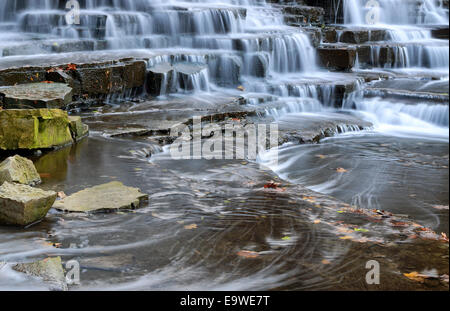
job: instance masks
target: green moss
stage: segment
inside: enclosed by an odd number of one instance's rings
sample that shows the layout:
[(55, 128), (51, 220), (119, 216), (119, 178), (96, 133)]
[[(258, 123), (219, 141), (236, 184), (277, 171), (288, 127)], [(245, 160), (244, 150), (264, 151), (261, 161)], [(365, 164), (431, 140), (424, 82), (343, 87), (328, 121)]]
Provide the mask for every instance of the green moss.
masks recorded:
[(12, 109), (0, 111), (0, 149), (6, 150), (27, 149), (43, 149), (66, 145), (73, 142), (70, 130), (70, 123), (67, 112), (57, 109), (38, 109), (20, 110)]

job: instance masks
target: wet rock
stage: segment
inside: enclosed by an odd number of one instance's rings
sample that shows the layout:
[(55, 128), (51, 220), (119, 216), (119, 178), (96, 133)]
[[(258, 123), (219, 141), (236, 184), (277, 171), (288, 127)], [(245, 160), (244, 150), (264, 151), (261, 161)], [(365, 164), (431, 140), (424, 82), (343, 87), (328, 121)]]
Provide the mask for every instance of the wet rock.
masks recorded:
[(204, 64), (190, 63), (178, 63), (173, 66), (177, 76), (178, 83), (180, 88), (187, 91), (191, 91), (199, 89), (205, 90), (208, 86), (206, 81), (202, 79), (202, 72), (205, 72), (207, 68)]
[(115, 211), (121, 209), (135, 209), (139, 208), (144, 200), (148, 199), (148, 195), (144, 194), (138, 189), (125, 186), (120, 182), (112, 182), (105, 184), (86, 189), (65, 198), (55, 203), (53, 207), (59, 210), (70, 212), (102, 212)]
[(433, 38), (447, 40), (449, 39), (449, 26), (447, 25), (448, 26), (437, 27), (431, 30), (431, 31)]
[(13, 182), (32, 186), (41, 183), (41, 179), (32, 161), (26, 158), (16, 155), (8, 158), (1, 163), (0, 164), (0, 184), (6, 181), (9, 182)]
[(356, 48), (354, 47), (325, 46), (325, 45), (317, 49), (320, 62), (323, 66), (331, 69), (347, 71), (351, 70), (354, 66), (356, 61)]
[(55, 257), (53, 258), (47, 258), (43, 260), (30, 263), (21, 263), (14, 266), (13, 265), (13, 269), (19, 272), (27, 274), (33, 276), (41, 278), (44, 282), (49, 283), (51, 290), (60, 291), (67, 291), (68, 289), (64, 272), (61, 259), (60, 257)]
[(36, 223), (44, 218), (56, 199), (57, 194), (52, 191), (46, 191), (25, 185), (16, 184), (5, 182), (0, 187), (0, 224), (7, 225), (27, 226)]
[(32, 83), (28, 84), (21, 84), (4, 88), (0, 88), (0, 99), (2, 97), (3, 107), (7, 109), (25, 109), (48, 108), (61, 108), (67, 106), (72, 100), (72, 89), (65, 84), (59, 83)]
[(85, 137), (89, 134), (89, 129), (88, 125), (82, 123), (81, 117), (77, 116), (69, 116), (70, 126), (70, 130), (72, 134), (72, 136), (75, 141), (79, 141)]
[(322, 7), (302, 6), (297, 5), (293, 6), (285, 6), (282, 10), (285, 16), (285, 20), (288, 24), (292, 23), (305, 24), (323, 24), (325, 11)]
[(29, 149), (45, 149), (63, 146), (73, 143), (70, 127), (70, 123), (67, 112), (57, 109), (8, 109), (0, 111), (0, 149), (6, 150)]
[(146, 88), (147, 93), (153, 96), (165, 95), (170, 92), (171, 87), (173, 84), (172, 82), (174, 78), (174, 72), (172, 66), (168, 63), (161, 63), (149, 69), (147, 73)]

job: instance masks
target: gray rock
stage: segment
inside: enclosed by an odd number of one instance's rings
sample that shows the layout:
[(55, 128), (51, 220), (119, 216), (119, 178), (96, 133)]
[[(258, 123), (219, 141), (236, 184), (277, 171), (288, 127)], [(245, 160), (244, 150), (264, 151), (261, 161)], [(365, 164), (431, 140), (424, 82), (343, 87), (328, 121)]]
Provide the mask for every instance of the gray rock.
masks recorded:
[(21, 84), (0, 89), (0, 97), (3, 97), (3, 107), (7, 109), (26, 109), (49, 108), (62, 108), (68, 105), (72, 100), (72, 88), (71, 88), (65, 84), (59, 83), (31, 83), (27, 84)]
[(146, 199), (148, 199), (148, 195), (144, 194), (138, 189), (125, 186), (120, 182), (113, 182), (96, 186), (91, 188), (85, 189), (81, 191), (56, 202), (53, 207), (59, 210), (70, 212), (95, 212), (104, 211), (102, 212), (115, 211), (121, 209), (135, 209), (140, 207), (142, 202)]
[(68, 289), (65, 276), (64, 271), (60, 257), (55, 257), (53, 258), (47, 258), (41, 261), (34, 262), (30, 263), (23, 263), (13, 266), (13, 269), (19, 272), (41, 278), (45, 282), (49, 283), (51, 290), (62, 291), (67, 291)]
[(56, 199), (57, 195), (55, 192), (38, 189), (25, 185), (16, 184), (5, 182), (0, 187), (0, 224), (9, 225), (27, 226), (35, 223), (44, 218)]
[(34, 186), (35, 185), (41, 183), (41, 179), (32, 161), (26, 158), (24, 158), (18, 155), (8, 158), (1, 163), (0, 164), (0, 184), (6, 181), (11, 182)]

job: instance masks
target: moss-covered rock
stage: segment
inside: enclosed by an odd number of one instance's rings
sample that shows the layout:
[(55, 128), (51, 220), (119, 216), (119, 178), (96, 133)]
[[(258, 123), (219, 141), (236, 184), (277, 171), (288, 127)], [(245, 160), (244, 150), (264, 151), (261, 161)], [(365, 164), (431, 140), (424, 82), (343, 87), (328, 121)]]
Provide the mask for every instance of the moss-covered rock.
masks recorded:
[(78, 141), (87, 136), (89, 132), (89, 128), (88, 125), (82, 123), (81, 117), (77, 116), (69, 116), (70, 125), (70, 129), (72, 134), (73, 140)]
[(25, 185), (16, 184), (14, 183), (4, 182), (2, 186), (0, 186), (0, 224), (7, 225), (11, 225), (26, 226), (37, 222), (43, 219), (55, 201), (57, 194), (52, 191), (46, 191)]
[(14, 266), (13, 265), (13, 269), (19, 272), (41, 278), (44, 281), (50, 284), (50, 289), (52, 290), (67, 291), (68, 289), (62, 264), (61, 257), (55, 257), (53, 258), (47, 258), (41, 261), (34, 262), (30, 263), (21, 263)]
[(6, 150), (29, 149), (44, 149), (67, 145), (72, 143), (73, 141), (70, 129), (70, 123), (67, 112), (57, 109), (9, 109), (0, 111), (0, 149)]
[(8, 158), (1, 163), (0, 164), (0, 186), (5, 181), (18, 183), (32, 186), (40, 183), (41, 179), (32, 161), (26, 158), (20, 156), (16, 155)]
[(12, 109), (25, 109), (48, 108), (63, 108), (72, 102), (72, 88), (62, 83), (29, 83), (27, 84), (22, 84), (0, 88), (0, 97), (2, 100), (3, 108)]

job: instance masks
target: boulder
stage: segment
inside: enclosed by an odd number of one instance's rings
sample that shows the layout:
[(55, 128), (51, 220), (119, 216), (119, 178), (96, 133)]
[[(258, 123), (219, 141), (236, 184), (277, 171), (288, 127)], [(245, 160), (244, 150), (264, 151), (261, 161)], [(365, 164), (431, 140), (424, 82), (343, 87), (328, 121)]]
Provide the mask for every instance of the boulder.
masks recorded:
[(10, 109), (26, 109), (49, 108), (63, 108), (72, 102), (72, 88), (62, 83), (30, 83), (28, 84), (22, 84), (0, 88), (0, 98), (2, 98), (3, 108)]
[(52, 258), (47, 258), (43, 260), (30, 263), (21, 263), (11, 267), (16, 271), (37, 277), (41, 278), (45, 282), (50, 283), (50, 290), (63, 291), (67, 291), (68, 289), (63, 267), (62, 264), (61, 257), (56, 257)]
[(77, 116), (69, 116), (70, 125), (70, 129), (72, 134), (73, 140), (78, 141), (87, 136), (89, 132), (89, 128), (88, 125), (82, 123), (81, 117)]
[(67, 112), (57, 109), (8, 109), (0, 111), (0, 149), (6, 150), (29, 149), (44, 149), (63, 146), (73, 143), (70, 127), (70, 123)]
[(7, 225), (27, 226), (35, 223), (43, 219), (55, 201), (57, 194), (52, 191), (46, 191), (28, 186), (6, 182), (5, 181), (1, 187), (0, 185), (0, 224)]
[(133, 188), (125, 186), (120, 182), (112, 182), (105, 184), (83, 190), (56, 202), (53, 207), (59, 210), (70, 212), (102, 212), (115, 211), (121, 209), (134, 209), (139, 208), (144, 200), (148, 199), (148, 195), (144, 194), (137, 188)]
[(5, 181), (18, 183), (32, 186), (41, 183), (41, 179), (32, 161), (18, 155), (8, 158), (1, 163), (0, 164), (0, 184), (3, 184)]

